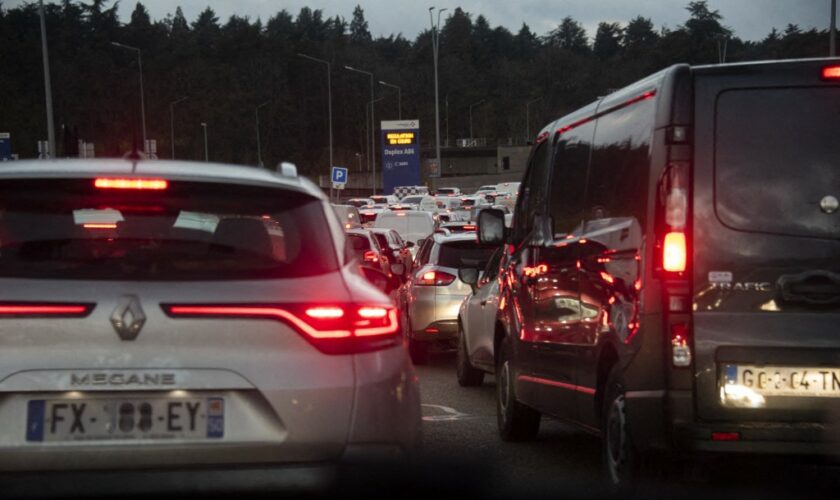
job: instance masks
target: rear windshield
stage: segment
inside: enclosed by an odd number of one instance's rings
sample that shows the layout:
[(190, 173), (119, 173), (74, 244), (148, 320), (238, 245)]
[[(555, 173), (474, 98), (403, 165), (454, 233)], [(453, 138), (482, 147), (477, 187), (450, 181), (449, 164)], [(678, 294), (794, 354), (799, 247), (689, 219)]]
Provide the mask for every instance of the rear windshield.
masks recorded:
[(368, 237), (363, 235), (355, 234), (346, 234), (347, 238), (350, 244), (352, 249), (357, 253), (363, 253), (366, 251), (371, 249), (370, 241)]
[(821, 201), (830, 196), (840, 199), (840, 142), (836, 139), (840, 126), (840, 87), (733, 90), (722, 93), (717, 102), (715, 185), (716, 212), (721, 221), (728, 226), (740, 230), (793, 235), (837, 238), (840, 234), (840, 219), (837, 215), (824, 213), (820, 208)]
[(475, 268), (484, 269), (496, 247), (480, 246), (477, 242), (471, 241), (446, 242), (440, 245), (438, 251), (437, 265), (444, 267), (459, 268)]
[(264, 279), (311, 276), (337, 270), (337, 262), (322, 204), (319, 200), (297, 192), (252, 187), (172, 181), (164, 191), (95, 189), (91, 179), (57, 179), (53, 180), (0, 180), (0, 277), (117, 280), (209, 280)]
[(410, 196), (403, 198), (400, 202), (400, 203), (409, 204), (419, 204), (423, 198), (422, 196)]

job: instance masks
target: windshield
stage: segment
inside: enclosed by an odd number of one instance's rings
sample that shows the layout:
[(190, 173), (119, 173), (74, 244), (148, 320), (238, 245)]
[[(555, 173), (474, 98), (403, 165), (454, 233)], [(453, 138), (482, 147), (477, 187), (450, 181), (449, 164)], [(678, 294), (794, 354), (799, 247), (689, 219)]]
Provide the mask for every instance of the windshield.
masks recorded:
[(317, 230), (326, 224), (322, 206), (318, 200), (292, 192), (284, 192), (282, 196), (269, 189), (240, 188), (236, 189), (193, 183), (174, 183), (163, 193), (110, 193), (94, 190), (90, 180), (58, 180), (46, 181), (2, 180), (0, 189), (0, 276), (63, 279), (119, 280), (124, 279), (155, 280), (183, 279), (220, 280), (309, 276), (336, 270), (335, 256), (322, 246), (312, 244), (315, 238), (329, 238), (328, 233)]

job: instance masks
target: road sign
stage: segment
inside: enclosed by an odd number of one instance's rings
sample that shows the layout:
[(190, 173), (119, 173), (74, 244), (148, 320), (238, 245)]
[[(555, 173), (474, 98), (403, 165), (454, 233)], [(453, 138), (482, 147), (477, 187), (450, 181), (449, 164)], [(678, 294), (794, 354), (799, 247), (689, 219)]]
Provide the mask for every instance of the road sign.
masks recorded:
[(333, 184), (337, 184), (342, 185), (348, 183), (348, 168), (343, 167), (333, 166), (331, 173), (331, 179)]
[(12, 159), (10, 133), (4, 132), (0, 132), (0, 161), (7, 161)]
[(419, 120), (409, 120), (381, 121), (381, 130), (382, 169), (384, 193), (391, 194), (396, 186), (419, 185), (421, 180), (420, 167)]

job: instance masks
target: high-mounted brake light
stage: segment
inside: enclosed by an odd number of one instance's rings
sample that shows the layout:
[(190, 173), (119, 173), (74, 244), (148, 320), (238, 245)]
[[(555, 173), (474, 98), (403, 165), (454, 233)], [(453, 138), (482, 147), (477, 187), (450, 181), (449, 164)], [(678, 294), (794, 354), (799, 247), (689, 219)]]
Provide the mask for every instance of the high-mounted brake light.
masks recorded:
[(832, 66), (826, 66), (822, 68), (821, 78), (825, 80), (840, 80), (840, 65), (834, 65)]
[(114, 223), (86, 223), (82, 225), (86, 229), (116, 229), (118, 224)]
[(274, 305), (182, 305), (160, 304), (167, 316), (175, 318), (201, 317), (222, 318), (269, 319), (283, 322), (291, 326), (300, 333), (319, 350), (327, 354), (348, 354), (378, 350), (393, 346), (398, 342), (398, 335), (400, 328), (396, 308), (388, 306), (347, 304), (343, 305), (316, 305), (310, 306), (298, 304)]
[(74, 304), (52, 303), (0, 303), (0, 318), (20, 317), (86, 317), (93, 309), (95, 304)]
[(168, 188), (168, 181), (163, 179), (126, 178), (96, 178), (94, 182), (94, 186), (99, 189), (117, 189), (140, 190), (164, 190)]

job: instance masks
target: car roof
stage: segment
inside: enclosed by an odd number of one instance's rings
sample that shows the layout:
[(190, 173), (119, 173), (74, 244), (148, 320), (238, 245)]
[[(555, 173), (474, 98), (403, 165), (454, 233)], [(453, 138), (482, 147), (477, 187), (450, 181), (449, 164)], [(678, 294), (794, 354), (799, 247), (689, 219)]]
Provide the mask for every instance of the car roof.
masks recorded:
[(286, 176), (268, 169), (215, 163), (163, 160), (99, 159), (53, 159), (51, 160), (21, 160), (0, 163), (0, 179), (63, 178), (94, 178), (102, 176), (159, 177), (171, 180), (247, 185), (271, 188), (289, 189), (305, 193), (317, 198), (326, 199), (324, 193), (308, 179), (298, 176)]

